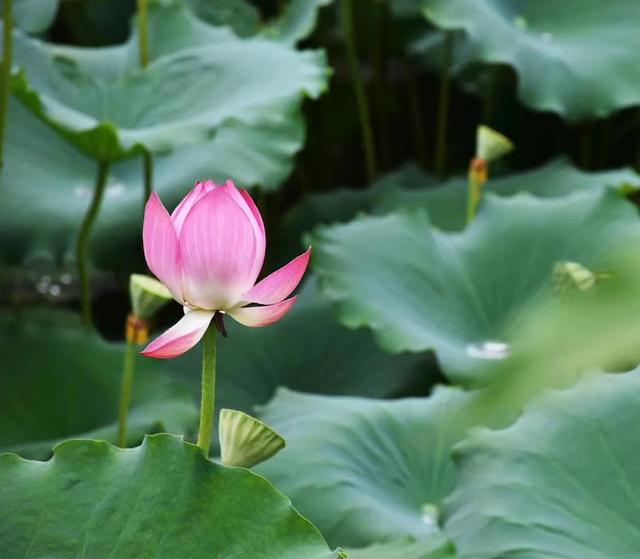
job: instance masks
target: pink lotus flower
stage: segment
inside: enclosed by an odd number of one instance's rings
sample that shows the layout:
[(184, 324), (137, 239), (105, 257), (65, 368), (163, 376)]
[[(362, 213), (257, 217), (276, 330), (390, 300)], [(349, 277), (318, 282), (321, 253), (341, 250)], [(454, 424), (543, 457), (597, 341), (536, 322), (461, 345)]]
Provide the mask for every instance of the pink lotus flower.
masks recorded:
[[(141, 354), (157, 358), (169, 358), (178, 356), (190, 349), (202, 338), (216, 312), (226, 313), (242, 324), (252, 327), (266, 326), (282, 318), (294, 304), (296, 297), (287, 298), (299, 283), (307, 267), (311, 248), (283, 267), (256, 283), (264, 261), (266, 242), (264, 225), (258, 209), (246, 190), (238, 190), (230, 180), (223, 187), (209, 181), (197, 182), (194, 188), (169, 215), (155, 191), (146, 204), (143, 231), (144, 254), (149, 268), (169, 290), (176, 301), (184, 306), (185, 316), (176, 324), (148, 345)], [(255, 303), (265, 306), (246, 306)]]

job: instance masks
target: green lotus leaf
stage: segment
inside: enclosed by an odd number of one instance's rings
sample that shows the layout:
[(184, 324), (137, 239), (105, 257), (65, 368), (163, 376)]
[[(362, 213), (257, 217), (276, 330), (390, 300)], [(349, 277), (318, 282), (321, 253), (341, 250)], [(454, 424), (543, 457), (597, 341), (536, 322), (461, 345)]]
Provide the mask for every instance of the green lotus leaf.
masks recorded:
[(282, 389), (262, 411), (261, 418), (280, 432), (287, 441), (287, 447), (276, 456), (255, 468), (290, 497), (298, 510), (318, 526), (329, 542), (357, 548), (381, 542), (393, 543), (402, 538), (422, 539), (423, 550), (442, 548), (444, 539), (438, 526), (438, 510), (441, 500), (454, 488), (456, 475), (449, 449), (462, 438), (466, 428), (457, 419), (473, 400), (473, 396), (458, 389), (438, 387), (432, 397), (383, 401), (363, 398), (307, 395)]
[[(466, 220), (467, 177), (457, 177), (440, 183), (412, 163), (390, 173), (376, 181), (367, 190), (342, 190), (324, 194), (315, 194), (308, 197), (286, 215), (283, 227), (283, 243), (287, 251), (298, 250), (301, 236), (320, 223), (347, 222), (360, 213), (386, 214), (400, 208), (425, 208), (428, 212), (432, 223), (440, 229), (456, 231), (464, 229)], [(522, 192), (528, 192), (538, 197), (547, 198), (560, 197), (578, 191), (616, 186), (628, 185), (628, 189), (634, 191), (640, 186), (640, 177), (630, 168), (597, 172), (585, 172), (576, 168), (567, 159), (554, 159), (540, 168), (530, 171), (489, 178), (484, 191), (503, 196), (510, 196)]]
[(365, 548), (347, 549), (348, 559), (455, 559), (455, 552), (451, 543), (444, 538), (431, 537), (417, 540), (410, 539), (380, 544), (375, 544)]
[(249, 0), (217, 0), (215, 3), (210, 0), (188, 0), (188, 5), (197, 17), (207, 22), (217, 26), (222, 26), (226, 25), (232, 28), (235, 34), (241, 37), (247, 37), (255, 34), (259, 31), (261, 24), (261, 16), (259, 11)]
[[(3, 202), (0, 206), (2, 264), (23, 264), (43, 260), (48, 267), (56, 268), (66, 257), (71, 261), (77, 230), (92, 196), (97, 165), (39, 120), (18, 101), (11, 99), (5, 153), (5, 163), (0, 178)], [(194, 148), (185, 148), (154, 159), (155, 172), (154, 187), (169, 208), (173, 208), (192, 186), (195, 179), (211, 177), (221, 181), (231, 176), (239, 186), (250, 187), (260, 184), (265, 189), (275, 189), (290, 172), (293, 156), (304, 135), (303, 124), (299, 116), (283, 121), (266, 121), (257, 129), (237, 121), (227, 121), (210, 141)], [(143, 255), (140, 247), (143, 197), (142, 163), (138, 160), (130, 160), (112, 166), (103, 204), (92, 239), (92, 255), (95, 265), (103, 269), (122, 270), (138, 269)]]
[(445, 373), (453, 380), (463, 382), (482, 382), (486, 365), (501, 360), (512, 352), (510, 344), (528, 310), (550, 288), (553, 266), (560, 261), (576, 262), (596, 272), (606, 268), (615, 249), (636, 242), (640, 233), (640, 223), (635, 209), (613, 191), (593, 190), (555, 199), (542, 199), (523, 194), (508, 198), (488, 195), (476, 220), (462, 233), (445, 233), (433, 228), (425, 211), (401, 211), (383, 216), (361, 217), (347, 224), (318, 228), (313, 235), (315, 254), (314, 267), (326, 296), (337, 303), (341, 322), (351, 328), (366, 326), (373, 330), (381, 346), (389, 352), (434, 350)]
[[(3, 365), (0, 371), (0, 452), (11, 451), (32, 458), (46, 458), (55, 444), (68, 438), (98, 438), (115, 442), (116, 436), (121, 373), (125, 348), (121, 345), (107, 343), (83, 326), (79, 317), (68, 312), (39, 310), (15, 312), (3, 311), (0, 315), (0, 352), (3, 356)], [(128, 433), (128, 443), (138, 442), (145, 433), (163, 431), (191, 433), (197, 424), (198, 411), (189, 393), (146, 359), (138, 356)]]
[(331, 4), (334, 0), (290, 0), (285, 6), (280, 16), (274, 21), (268, 24), (261, 32), (264, 37), (271, 38), (283, 43), (293, 45), (309, 36), (316, 27), (318, 17), (318, 13), (321, 8)]
[(293, 0), (279, 3), (280, 11), (279, 15), (266, 23), (262, 23), (260, 13), (255, 6), (246, 0), (229, 0), (219, 1), (214, 4), (207, 0), (188, 0), (191, 8), (197, 16), (206, 21), (215, 25), (228, 25), (240, 36), (258, 35), (265, 38), (293, 46), (310, 35), (316, 27), (319, 10), (323, 7), (331, 4), (334, 0)]
[(13, 454), (0, 455), (0, 476), (4, 482), (0, 497), (0, 546), (15, 556), (54, 557), (118, 557), (124, 559), (163, 557), (270, 559), (327, 559), (340, 557), (338, 552), (330, 552), (320, 533), (293, 509), (288, 499), (262, 478), (245, 469), (226, 467), (206, 460), (196, 446), (183, 442), (180, 437), (164, 434), (146, 437), (141, 446), (127, 450), (118, 449), (103, 441), (69, 441), (57, 446), (52, 459), (47, 462), (26, 461)]
[(446, 532), (455, 542), (460, 559), (490, 559), (501, 557), (520, 559), (535, 557), (634, 558), (640, 545), (638, 528), (640, 471), (636, 427), (639, 420), (640, 369), (624, 374), (596, 374), (568, 390), (551, 392), (532, 405), (513, 426), (500, 431), (478, 430), (457, 448), (460, 476), (456, 490), (445, 503)]
[[(500, 0), (415, 0), (424, 16), (438, 28), (463, 32), (465, 62), (475, 62), (510, 65), (517, 73), (519, 96), (525, 104), (537, 110), (552, 111), (572, 120), (606, 116), (617, 110), (640, 103), (640, 70), (635, 60), (635, 53), (640, 47), (640, 41), (636, 29), (640, 23), (640, 10), (635, 0), (619, 0), (608, 5), (604, 12), (600, 0), (583, 0), (579, 3), (550, 0), (514, 0), (507, 2)], [(403, 13), (412, 13), (405, 1), (400, 3)]]
[(101, 161), (114, 162), (140, 153), (143, 148), (155, 152), (164, 152), (205, 142), (226, 122), (231, 120), (255, 127), (278, 118), (283, 121), (297, 113), (303, 96), (317, 97), (326, 87), (327, 73), (324, 54), (318, 51), (299, 52), (278, 43), (257, 38), (241, 39), (225, 28), (215, 28), (198, 19), (178, 0), (165, 7), (156, 6), (150, 22), (150, 49), (152, 61), (146, 69), (138, 69), (137, 40), (135, 36), (122, 46), (99, 49), (60, 47), (14, 33), (14, 63), (23, 70), (14, 80), (14, 92), (37, 114), (93, 158)]
[[(46, 31), (52, 23), (58, 10), (60, 0), (13, 0), (13, 18), (15, 26), (27, 32), (36, 34)], [(4, 2), (0, 0), (0, 8)]]
[[(305, 284), (293, 309), (280, 321), (266, 328), (246, 328), (231, 320), (227, 320), (228, 338), (218, 340), (217, 407), (237, 409), (254, 415), (256, 405), (268, 403), (279, 386), (310, 393), (353, 395), (372, 397), (393, 397), (413, 389), (426, 394), (436, 374), (434, 364), (423, 356), (408, 354), (395, 356), (386, 354), (377, 347), (370, 333), (364, 330), (353, 331), (339, 325), (333, 313), (331, 304), (321, 297), (315, 281), (309, 278)], [(200, 390), (201, 352), (193, 349), (183, 357), (168, 363), (168, 368), (175, 373), (176, 378), (190, 383), (196, 396)]]

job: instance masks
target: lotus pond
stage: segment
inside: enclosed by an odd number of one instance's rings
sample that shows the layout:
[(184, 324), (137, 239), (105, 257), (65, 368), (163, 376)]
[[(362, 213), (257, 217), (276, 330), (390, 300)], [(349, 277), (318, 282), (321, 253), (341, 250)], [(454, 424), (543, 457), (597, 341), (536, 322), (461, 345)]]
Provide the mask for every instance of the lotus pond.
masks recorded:
[(2, 62), (0, 69), (0, 558), (17, 559), (638, 559), (640, 553), (640, 4), (636, 0), (1, 0)]

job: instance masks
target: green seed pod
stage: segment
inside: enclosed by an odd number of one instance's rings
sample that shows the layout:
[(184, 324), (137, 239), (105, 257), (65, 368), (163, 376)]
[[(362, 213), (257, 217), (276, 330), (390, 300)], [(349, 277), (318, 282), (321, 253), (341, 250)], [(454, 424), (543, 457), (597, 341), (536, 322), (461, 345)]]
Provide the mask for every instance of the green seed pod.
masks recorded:
[(248, 468), (268, 459), (285, 447), (285, 439), (261, 421), (241, 411), (228, 409), (222, 409), (220, 413), (219, 434), (221, 450), (221, 460), (224, 465), (237, 466)]
[(130, 277), (130, 294), (132, 309), (134, 314), (141, 319), (146, 320), (150, 318), (156, 311), (173, 298), (168, 289), (159, 281), (149, 276), (138, 274), (132, 274)]
[(583, 265), (576, 262), (562, 261), (555, 264), (552, 271), (552, 282), (554, 290), (557, 294), (562, 295), (578, 292), (585, 292), (591, 288), (596, 282), (597, 277), (593, 272)]
[(514, 145), (508, 138), (485, 125), (481, 125), (477, 127), (476, 144), (476, 158), (483, 160), (489, 163), (502, 157), (514, 149)]

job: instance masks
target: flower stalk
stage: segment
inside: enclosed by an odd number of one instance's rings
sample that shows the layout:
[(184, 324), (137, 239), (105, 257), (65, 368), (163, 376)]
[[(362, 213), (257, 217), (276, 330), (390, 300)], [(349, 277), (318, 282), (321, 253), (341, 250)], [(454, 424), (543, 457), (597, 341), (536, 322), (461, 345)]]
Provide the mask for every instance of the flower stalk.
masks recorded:
[(3, 5), (3, 47), (2, 70), (2, 80), (0, 92), (0, 167), (4, 165), (4, 149), (8, 112), (8, 104), (9, 100), (12, 62), (12, 50), (13, 6), (13, 0), (4, 0)]
[(81, 297), (81, 306), (83, 321), (86, 326), (91, 326), (92, 322), (91, 297), (90, 275), (89, 264), (89, 245), (92, 230), (103, 200), (109, 173), (109, 164), (105, 162), (99, 162), (92, 200), (81, 224), (76, 243), (76, 264), (80, 281)]
[(435, 159), (435, 172), (438, 177), (444, 177), (446, 169), (446, 149), (451, 81), (451, 70), (453, 47), (453, 34), (449, 31), (444, 34), (443, 57), (443, 72), (440, 80), (438, 102)]
[(469, 168), (468, 177), (467, 218), (467, 224), (472, 222), (476, 215), (478, 206), (481, 198), (483, 186), (488, 181), (488, 166), (486, 160), (476, 157), (471, 160)]
[(148, 343), (148, 320), (158, 310), (172, 299), (172, 295), (165, 286), (155, 279), (146, 275), (132, 274), (130, 278), (129, 289), (132, 311), (127, 318), (125, 328), (126, 349), (124, 358), (119, 405), (119, 412), (118, 435), (117, 439), (119, 447), (125, 447), (127, 439), (127, 424), (135, 371), (135, 361), (138, 346)]
[[(139, 48), (139, 61), (141, 68), (145, 68), (149, 62), (148, 27), (148, 0), (138, 0), (137, 3), (138, 44)], [(145, 148), (142, 155), (143, 159), (143, 189), (144, 195), (143, 206), (147, 201), (152, 193), (153, 173), (153, 158), (151, 153)]]
[(208, 456), (214, 427), (215, 411), (216, 356), (216, 333), (217, 329), (214, 322), (207, 329), (203, 338), (202, 369), (202, 385), (200, 419), (197, 444), (205, 456)]
[(353, 15), (352, 0), (341, 0), (340, 5), (341, 12), (340, 17), (347, 55), (354, 86), (355, 95), (361, 126), (362, 138), (368, 178), (371, 181), (375, 179), (377, 175), (377, 165), (375, 151), (375, 146), (369, 106), (360, 69), (355, 45), (352, 13)]
[(127, 437), (127, 423), (131, 399), (132, 390), (135, 371), (135, 359), (138, 346), (148, 341), (148, 326), (146, 322), (135, 314), (131, 313), (127, 318), (126, 327), (126, 348), (123, 366), (119, 406), (119, 417), (117, 441), (118, 446), (122, 448), (126, 447)]
[(489, 164), (507, 154), (513, 150), (514, 146), (510, 140), (501, 134), (484, 125), (480, 125), (477, 129), (476, 134), (476, 153), (470, 163), (468, 177), (467, 218), (467, 224), (471, 223), (476, 215), (478, 206), (480, 202), (484, 186), (488, 179), (489, 173)]
[(143, 68), (147, 66), (149, 62), (148, 35), (148, 0), (137, 0), (137, 15), (138, 35), (139, 57), (140, 66)]

